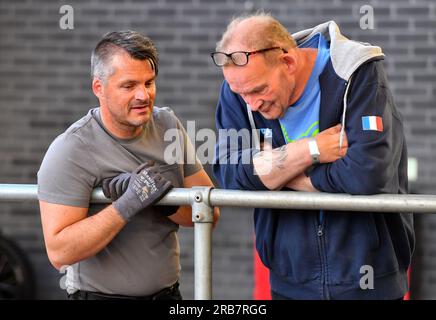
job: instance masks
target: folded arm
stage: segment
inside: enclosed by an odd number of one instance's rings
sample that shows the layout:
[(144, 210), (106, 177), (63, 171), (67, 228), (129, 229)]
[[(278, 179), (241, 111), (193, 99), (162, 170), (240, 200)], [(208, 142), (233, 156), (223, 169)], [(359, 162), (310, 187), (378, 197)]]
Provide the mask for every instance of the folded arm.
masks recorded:
[(111, 205), (94, 215), (87, 217), (88, 208), (75, 207), (40, 201), (40, 207), (42, 227), (48, 256), (50, 261), (55, 268), (59, 269), (63, 266), (70, 265), (95, 255), (108, 245), (111, 240), (115, 237), (124, 226), (126, 222), (118, 213), (115, 208)]
[[(301, 174), (312, 165), (312, 159), (309, 152), (308, 139), (304, 139), (284, 145), (278, 148), (260, 151), (255, 149), (251, 142), (250, 124), (243, 99), (231, 91), (228, 85), (225, 81), (222, 87), (216, 115), (216, 124), (219, 134), (215, 154), (215, 161), (213, 165), (214, 175), (220, 183), (221, 187), (228, 189), (255, 190), (279, 190), (292, 180)], [(338, 125), (323, 132), (316, 137), (317, 143), (321, 153), (320, 162), (330, 162), (340, 158), (346, 153), (346, 142), (343, 149), (339, 150), (339, 136), (340, 126)], [(231, 130), (240, 136), (232, 135)]]
[[(398, 193), (398, 180), (406, 175), (404, 162), (407, 159), (403, 129), (400, 117), (396, 110), (381, 67), (381, 62), (371, 62), (361, 67), (355, 76), (349, 94), (346, 123), (346, 129), (349, 147), (345, 157), (333, 163), (318, 165), (310, 174), (310, 178), (314, 187), (321, 191), (335, 193), (362, 194)], [(382, 128), (367, 130), (363, 128), (363, 118), (368, 116), (379, 117), (382, 123)]]

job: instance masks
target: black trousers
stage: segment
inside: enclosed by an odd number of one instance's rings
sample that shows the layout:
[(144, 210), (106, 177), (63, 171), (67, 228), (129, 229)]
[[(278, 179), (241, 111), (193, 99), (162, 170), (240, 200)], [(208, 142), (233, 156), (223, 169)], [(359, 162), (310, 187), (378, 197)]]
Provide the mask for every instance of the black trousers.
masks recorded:
[(147, 296), (130, 296), (107, 294), (98, 292), (82, 291), (77, 291), (72, 294), (68, 294), (68, 299), (73, 300), (183, 300), (179, 288), (179, 284), (178, 282), (173, 285), (167, 288), (165, 288), (151, 295)]

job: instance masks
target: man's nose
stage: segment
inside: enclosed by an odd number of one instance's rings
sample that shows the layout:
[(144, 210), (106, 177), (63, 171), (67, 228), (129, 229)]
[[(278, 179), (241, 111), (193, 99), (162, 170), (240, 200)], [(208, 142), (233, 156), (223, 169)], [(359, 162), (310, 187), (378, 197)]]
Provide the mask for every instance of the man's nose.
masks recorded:
[(149, 93), (146, 87), (144, 86), (140, 86), (136, 89), (135, 94), (135, 99), (140, 100), (148, 100), (149, 98)]
[(258, 109), (260, 109), (264, 102), (263, 100), (259, 99), (249, 99), (249, 102), (247, 99), (246, 101), (254, 112), (258, 111)]

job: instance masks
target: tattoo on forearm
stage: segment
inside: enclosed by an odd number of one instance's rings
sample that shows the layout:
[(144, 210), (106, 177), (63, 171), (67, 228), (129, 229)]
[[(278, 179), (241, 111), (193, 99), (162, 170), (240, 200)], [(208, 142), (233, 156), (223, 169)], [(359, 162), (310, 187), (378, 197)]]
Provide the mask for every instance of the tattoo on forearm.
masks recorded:
[(287, 158), (287, 151), (286, 149), (287, 145), (284, 145), (277, 149), (274, 149), (273, 152), (273, 166), (277, 166), (279, 169), (283, 169), (285, 168), (284, 164)]
[(285, 162), (287, 158), (287, 145), (284, 145), (280, 147), (269, 151), (261, 151), (254, 155), (253, 159), (257, 159), (261, 160), (265, 164), (269, 163), (271, 167), (275, 167), (281, 170), (286, 168), (285, 167)]

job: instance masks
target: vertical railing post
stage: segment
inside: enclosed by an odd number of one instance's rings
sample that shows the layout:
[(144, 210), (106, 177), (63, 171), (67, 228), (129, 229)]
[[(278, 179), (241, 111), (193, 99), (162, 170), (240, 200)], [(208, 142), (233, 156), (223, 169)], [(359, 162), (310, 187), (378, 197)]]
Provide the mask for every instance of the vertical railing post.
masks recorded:
[(210, 205), (209, 198), (211, 187), (194, 187), (192, 190), (193, 197), (192, 202), (192, 220), (194, 224), (194, 231), (195, 235), (194, 240), (194, 263), (195, 285), (195, 300), (208, 300), (212, 299), (212, 236), (213, 214), (213, 209)]

